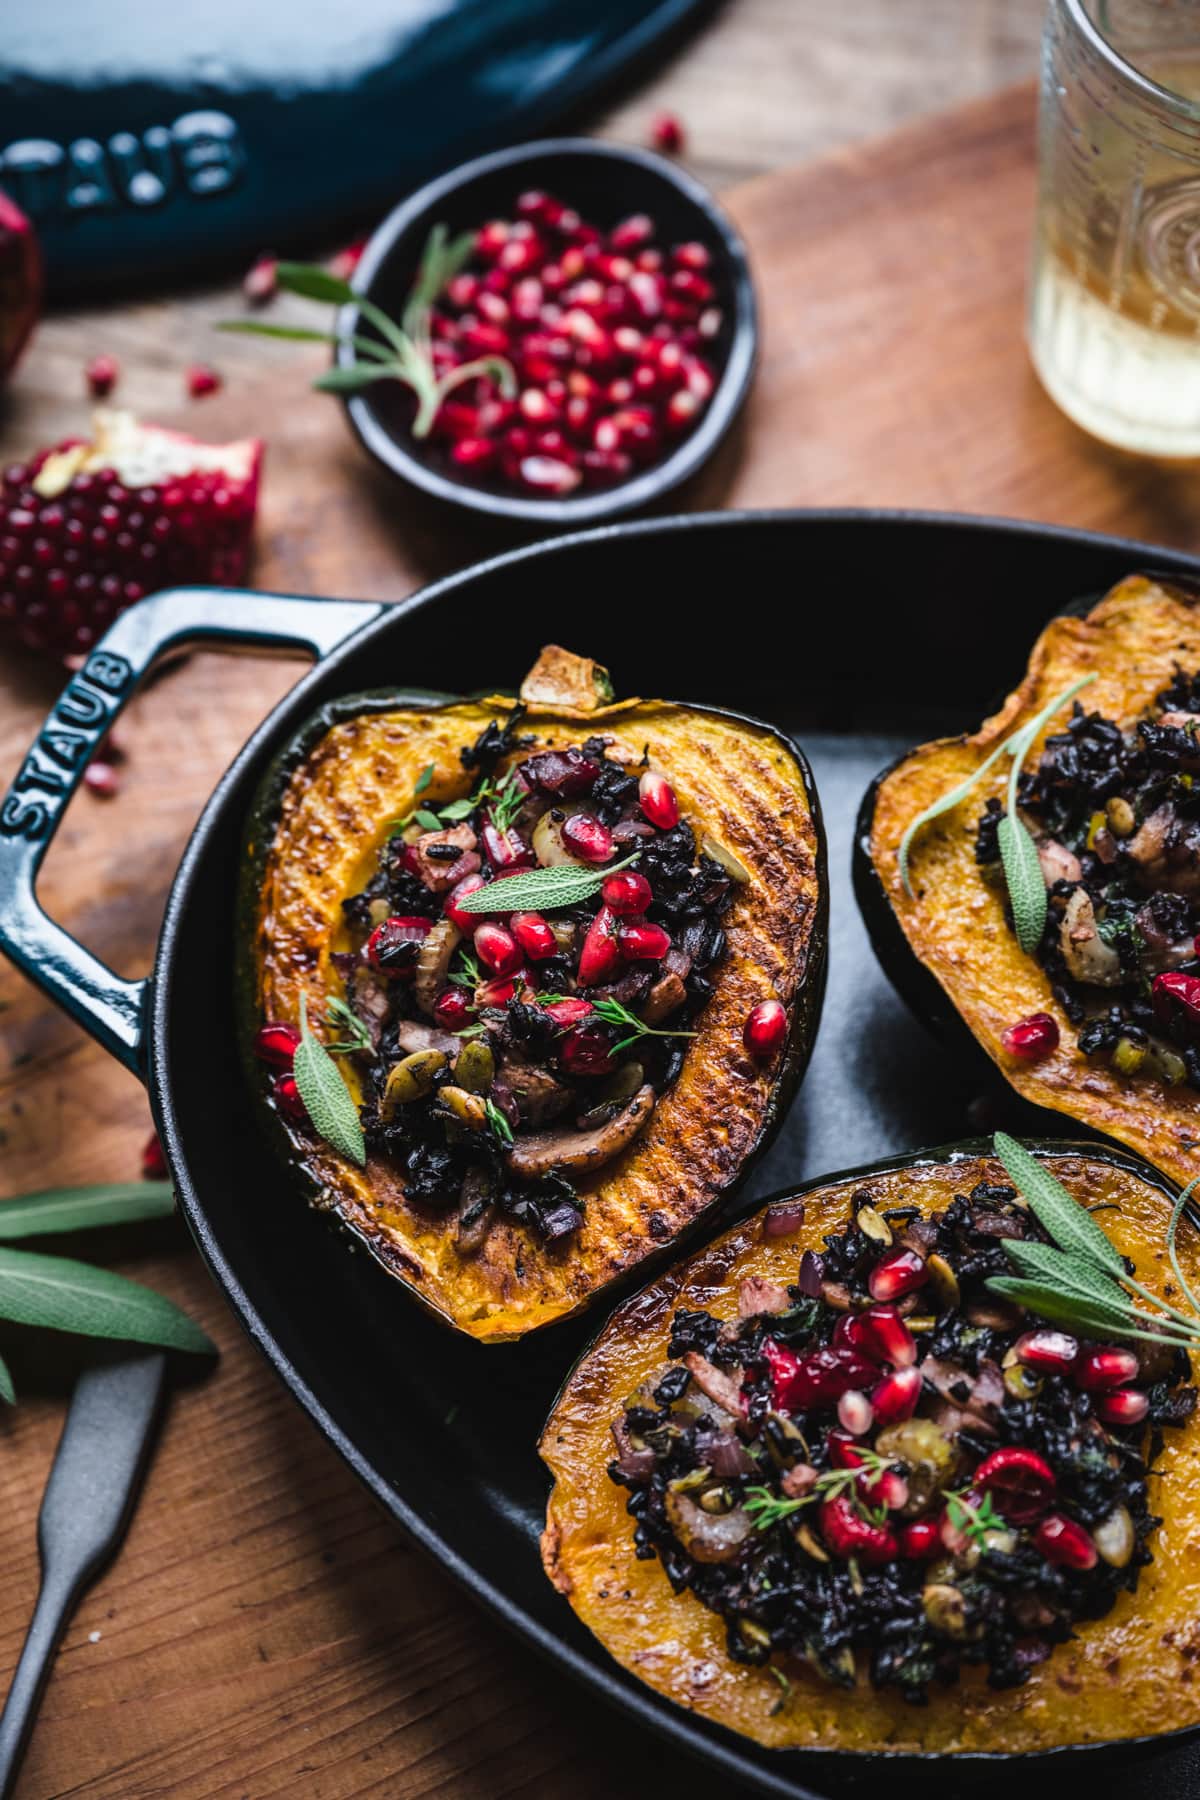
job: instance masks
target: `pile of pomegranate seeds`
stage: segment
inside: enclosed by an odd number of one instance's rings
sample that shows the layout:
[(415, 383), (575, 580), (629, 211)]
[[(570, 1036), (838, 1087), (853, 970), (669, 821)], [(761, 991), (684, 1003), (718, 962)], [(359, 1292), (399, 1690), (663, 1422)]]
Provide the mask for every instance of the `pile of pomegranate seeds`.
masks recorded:
[(30, 648), (65, 655), (85, 653), (121, 611), (150, 592), (177, 583), (236, 585), (245, 579), (255, 514), (263, 446), (256, 438), (216, 446), (136, 420), (127, 413), (97, 413), (93, 442), (75, 438), (5, 470), (0, 478), (0, 622)]
[(539, 190), (520, 195), (512, 219), (491, 219), (479, 229), (473, 262), (451, 279), (433, 311), (434, 363), (438, 376), (483, 355), (502, 356), (513, 365), (519, 389), (507, 400), (491, 378), (466, 384), (442, 405), (435, 428), (453, 467), (473, 480), (489, 475), (527, 494), (554, 497), (619, 482), (662, 457), (698, 423), (716, 388), (714, 353), (723, 317), (708, 247), (697, 241), (661, 245), (655, 220), (637, 213), (604, 232), (561, 201)]
[[(612, 1427), (618, 1454), (608, 1473), (627, 1489), (638, 1555), (660, 1557), (675, 1588), (688, 1587), (725, 1621), (733, 1658), (763, 1664), (775, 1653), (802, 1657), (838, 1685), (851, 1685), (862, 1663), (872, 1682), (920, 1703), (932, 1681), (953, 1680), (966, 1662), (985, 1661), (991, 1686), (1017, 1686), (1068, 1637), (1076, 1620), (1103, 1616), (1152, 1557), (1145, 1425), (1180, 1427), (1196, 1408), (1185, 1355), (1168, 1347), (1089, 1343), (999, 1304), (985, 1283), (1009, 1267), (1003, 1237), (1037, 1235), (1041, 1227), (1011, 1189), (982, 1182), (937, 1213), (881, 1201), (860, 1188), (848, 1223), (802, 1257), (794, 1283), (751, 1274), (719, 1312), (678, 1310), (663, 1367), (631, 1398)], [(776, 1246), (805, 1222), (795, 1202), (782, 1230), (779, 1207), (763, 1216), (763, 1243)]]

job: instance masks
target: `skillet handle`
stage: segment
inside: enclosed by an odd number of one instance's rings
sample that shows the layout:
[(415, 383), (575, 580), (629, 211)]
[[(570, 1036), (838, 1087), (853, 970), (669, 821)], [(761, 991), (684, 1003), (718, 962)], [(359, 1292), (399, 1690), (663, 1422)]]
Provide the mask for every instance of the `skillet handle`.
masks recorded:
[(224, 644), (248, 649), (290, 647), (322, 658), (380, 614), (381, 603), (328, 600), (222, 589), (179, 588), (150, 595), (121, 615), (70, 681), (28, 753), (0, 807), (0, 950), (127, 1067), (143, 1078), (144, 1003), (148, 982), (119, 977), (44, 913), (35, 895), (37, 872), (65, 808), (91, 756), (146, 672), (159, 657), (186, 644)]

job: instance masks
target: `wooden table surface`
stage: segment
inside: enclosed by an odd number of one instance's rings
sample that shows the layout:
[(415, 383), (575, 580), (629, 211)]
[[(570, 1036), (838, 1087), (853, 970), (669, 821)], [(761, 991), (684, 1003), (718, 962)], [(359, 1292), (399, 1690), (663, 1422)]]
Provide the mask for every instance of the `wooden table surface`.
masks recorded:
[[(1042, 8), (1035, 0), (865, 0), (840, 12), (807, 0), (747, 0), (725, 7), (666, 71), (600, 121), (605, 134), (639, 141), (652, 111), (671, 105), (688, 121), (692, 165), (719, 185), (758, 174), (729, 197), (754, 253), (766, 307), (766, 359), (740, 455), (714, 499), (733, 504), (909, 503), (1054, 517), (1196, 545), (1191, 477), (1159, 472), (1093, 446), (1055, 413), (1028, 372), (1020, 342), (1022, 270), (1032, 176), (1032, 105), (1026, 91), (909, 132), (883, 148), (843, 149), (812, 172), (764, 173), (1029, 72)], [(363, 1800), (367, 1796), (639, 1798), (662, 1789), (653, 1746), (515, 1645), (397, 1537), (279, 1388), (211, 1288), (178, 1224), (96, 1240), (94, 1255), (173, 1294), (209, 1327), (224, 1352), (212, 1379), (177, 1394), (126, 1551), (86, 1600), (64, 1644), (17, 1800), (84, 1794), (103, 1800)], [(329, 403), (305, 394), (294, 351), (218, 339), (228, 389), (212, 403), (180, 409), (180, 366), (214, 354), (210, 325), (237, 297), (213, 291), (48, 320), (0, 412), (0, 458), (77, 429), (84, 354), (111, 348), (127, 367), (121, 400), (213, 436), (269, 415), (271, 446), (258, 578), (262, 585), (337, 592), (397, 597), (433, 569), (468, 559), (468, 545), (429, 542), (359, 461)], [(126, 785), (113, 803), (85, 795), (72, 807), (42, 882), (48, 908), (126, 974), (146, 968), (171, 872), (192, 820), (220, 770), (295, 671), (197, 656), (139, 698), (129, 725)], [(149, 1116), (138, 1086), (7, 968), (0, 970), (0, 1184), (5, 1192), (134, 1175)], [(35, 1516), (60, 1422), (71, 1347), (0, 1331), (23, 1399), (2, 1421), (0, 1670), (12, 1667), (36, 1587)], [(58, 684), (54, 673), (7, 651), (0, 662), (0, 779), (7, 781)], [(690, 1768), (682, 1775), (694, 1800), (716, 1800), (717, 1782)]]

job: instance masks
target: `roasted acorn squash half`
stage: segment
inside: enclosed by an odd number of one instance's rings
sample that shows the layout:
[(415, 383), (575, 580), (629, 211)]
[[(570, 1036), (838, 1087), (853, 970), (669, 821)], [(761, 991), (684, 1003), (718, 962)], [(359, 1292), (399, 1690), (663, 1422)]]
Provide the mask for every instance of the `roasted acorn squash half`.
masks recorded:
[[(828, 916), (824, 842), (815, 790), (804, 757), (768, 724), (715, 709), (666, 701), (615, 701), (604, 670), (554, 647), (544, 652), (517, 700), (387, 692), (352, 696), (321, 709), (273, 764), (251, 812), (244, 861), (243, 1043), (261, 1112), (311, 1195), (438, 1317), (483, 1342), (510, 1340), (566, 1316), (703, 1220), (776, 1129), (811, 1052), (823, 990)], [(337, 1151), (312, 1128), (288, 1073), (304, 1001), (311, 1032), (331, 1046), (365, 1129), (365, 1167)], [(481, 884), (500, 897), (518, 874), (583, 877), (585, 898), (467, 914), (460, 909)], [(748, 1014), (768, 1001), (769, 1052), (752, 1055), (743, 1042)]]
[[(1200, 1641), (1200, 1559), (1193, 1553), (1200, 1500), (1200, 1426), (1186, 1353), (1126, 1342), (1142, 1359), (1119, 1404), (1135, 1425), (1098, 1422), (1114, 1395), (1087, 1389), (1086, 1340), (1071, 1341), (1035, 1320), (981, 1292), (980, 1271), (1005, 1259), (995, 1232), (1021, 1210), (1003, 1166), (977, 1142), (909, 1155), (822, 1181), (777, 1202), (665, 1272), (613, 1313), (565, 1383), (539, 1445), (553, 1479), (541, 1552), (548, 1577), (621, 1666), (678, 1705), (771, 1749), (979, 1757), (1160, 1740), (1200, 1725), (1200, 1694), (1191, 1677)], [(1173, 1203), (1168, 1185), (1136, 1158), (1102, 1145), (1030, 1145), (1158, 1296), (1173, 1289), (1163, 1242)], [(862, 1273), (910, 1246), (925, 1260), (925, 1278), (896, 1305), (875, 1305)], [(919, 1374), (917, 1410), (886, 1415), (881, 1390)], [(1189, 1223), (1178, 1238), (1182, 1267), (1194, 1286), (1200, 1274), (1200, 1236)], [(864, 1428), (860, 1393), (832, 1408), (849, 1381), (877, 1384), (875, 1426)], [(821, 1388), (841, 1358), (840, 1387)]]
[[(943, 1035), (958, 1037), (962, 1023), (1020, 1095), (1133, 1147), (1182, 1185), (1200, 1173), (1200, 973), (1193, 940), (1200, 916), (1200, 786), (1194, 786), (1192, 687), (1200, 668), (1200, 609), (1187, 585), (1133, 575), (1089, 610), (1052, 619), (1036, 643), (1023, 682), (975, 734), (927, 743), (901, 758), (878, 778), (865, 797), (856, 832), (854, 875), (857, 898), (881, 965), (913, 1009)], [(1001, 744), (1075, 682), (1094, 678), (1043, 726), (1025, 760), (1020, 811), (1036, 840), (1050, 897), (1046, 930), (1038, 952), (1027, 955), (1018, 942), (994, 832), (1009, 776), (1008, 758), (1002, 755), (960, 803), (922, 827), (911, 843), (908, 889), (898, 859), (905, 832), (922, 812), (980, 769)]]

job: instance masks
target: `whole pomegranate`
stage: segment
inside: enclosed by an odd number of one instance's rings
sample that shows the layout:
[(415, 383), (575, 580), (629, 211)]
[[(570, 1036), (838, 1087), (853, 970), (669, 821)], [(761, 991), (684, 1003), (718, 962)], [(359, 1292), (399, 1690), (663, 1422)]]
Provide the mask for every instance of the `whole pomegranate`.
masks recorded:
[(97, 411), (91, 440), (72, 439), (5, 470), (0, 478), (0, 622), (30, 648), (65, 655), (85, 653), (119, 613), (148, 593), (175, 584), (237, 585), (245, 579), (255, 515), (263, 445), (254, 438), (214, 446), (137, 419), (125, 412)]
[(18, 360), (39, 316), (42, 287), (41, 259), (32, 224), (5, 193), (0, 189), (0, 386)]

